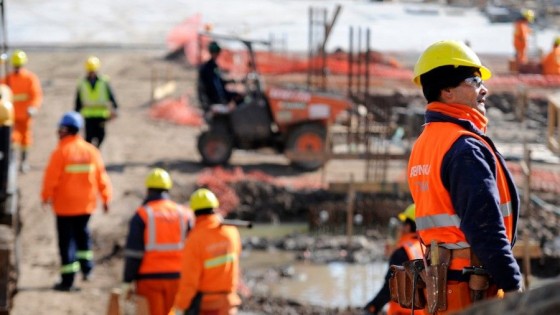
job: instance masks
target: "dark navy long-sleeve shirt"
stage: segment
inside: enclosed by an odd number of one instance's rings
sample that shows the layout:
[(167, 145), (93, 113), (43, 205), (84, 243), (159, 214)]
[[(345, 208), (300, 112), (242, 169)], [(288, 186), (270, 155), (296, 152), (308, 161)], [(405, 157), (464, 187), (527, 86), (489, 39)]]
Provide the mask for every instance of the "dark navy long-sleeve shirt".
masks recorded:
[[(454, 209), (461, 220), (460, 227), (470, 245), (471, 249), (491, 275), (493, 282), (506, 291), (512, 291), (520, 288), (521, 278), (519, 267), (512, 253), (511, 249), (515, 239), (517, 221), (519, 213), (519, 198), (511, 175), (507, 169), (503, 158), (496, 149), (492, 141), (473, 125), (470, 121), (458, 119), (433, 111), (426, 111), (426, 123), (435, 122), (450, 122), (455, 123), (480, 136), (488, 142), (494, 150), (497, 161), (492, 153), (486, 145), (475, 138), (467, 136), (460, 137), (452, 146), (443, 158), (440, 176), (444, 186), (448, 190)], [(498, 206), (500, 202), (496, 181), (496, 162), (501, 164), (506, 176), (511, 198), (514, 238), (511, 245), (507, 237), (502, 215)]]

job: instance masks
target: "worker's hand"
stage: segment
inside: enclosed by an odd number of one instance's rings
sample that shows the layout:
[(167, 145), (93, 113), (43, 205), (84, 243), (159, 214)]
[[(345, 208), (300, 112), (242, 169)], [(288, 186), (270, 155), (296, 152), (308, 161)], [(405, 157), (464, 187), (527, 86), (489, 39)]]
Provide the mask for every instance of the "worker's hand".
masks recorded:
[(370, 302), (364, 307), (364, 313), (365, 315), (369, 315), (373, 314), (373, 315), (377, 314), (377, 311), (375, 306)]
[(522, 286), (518, 290), (516, 290), (504, 292), (503, 297), (504, 298), (506, 298), (517, 293), (522, 293), (524, 291)]
[(109, 120), (110, 120), (114, 119), (118, 117), (118, 112), (115, 110), (111, 110)]
[(27, 110), (28, 116), (31, 117), (35, 116), (37, 112), (37, 108), (33, 107), (29, 107)]
[(103, 206), (103, 211), (104, 213), (108, 213), (109, 211), (109, 205), (106, 203), (104, 203)]
[(134, 289), (132, 285), (132, 283), (128, 283), (124, 282), (121, 285), (121, 295), (125, 300), (129, 300), (132, 296)]
[(184, 310), (182, 310), (178, 308), (173, 308), (172, 313), (169, 315), (182, 315), (184, 314)]

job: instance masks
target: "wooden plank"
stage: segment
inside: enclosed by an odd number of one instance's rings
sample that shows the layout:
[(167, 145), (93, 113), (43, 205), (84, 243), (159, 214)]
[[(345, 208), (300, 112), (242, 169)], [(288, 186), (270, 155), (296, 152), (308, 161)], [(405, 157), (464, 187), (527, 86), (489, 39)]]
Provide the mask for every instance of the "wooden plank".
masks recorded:
[[(529, 244), (528, 253), (528, 254), (530, 258), (538, 258), (542, 257), (542, 251), (538, 242), (534, 241), (529, 241), (528, 246)], [(515, 243), (515, 245), (512, 251), (515, 258), (521, 259), (524, 257), (525, 251), (525, 242), (524, 240), (520, 240)]]
[(162, 85), (155, 87), (152, 94), (152, 100), (159, 100), (174, 93), (176, 89), (176, 82), (173, 80)]
[(121, 311), (119, 298), (120, 298), (121, 293), (120, 289), (113, 289), (110, 294), (109, 299), (109, 301), (107, 311), (107, 315), (122, 315)]

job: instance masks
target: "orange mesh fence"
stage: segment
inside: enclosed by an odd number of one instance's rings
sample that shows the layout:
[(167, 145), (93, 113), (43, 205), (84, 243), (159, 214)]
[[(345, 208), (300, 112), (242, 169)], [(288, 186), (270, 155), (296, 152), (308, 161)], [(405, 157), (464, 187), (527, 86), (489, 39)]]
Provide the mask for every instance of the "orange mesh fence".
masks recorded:
[(157, 119), (169, 121), (180, 125), (201, 126), (203, 123), (203, 119), (199, 110), (190, 105), (187, 97), (184, 96), (178, 99), (164, 99), (152, 105), (149, 111), (149, 116), (153, 119)]
[(200, 187), (206, 187), (215, 193), (220, 202), (220, 209), (223, 215), (229, 213), (239, 205), (239, 198), (230, 184), (241, 181), (255, 181), (267, 183), (279, 186), (289, 187), (293, 189), (318, 189), (322, 187), (319, 181), (315, 178), (309, 176), (292, 178), (278, 178), (257, 170), (248, 172), (244, 172), (240, 167), (236, 167), (230, 170), (225, 169), (221, 167), (205, 168), (198, 176), (196, 184)]
[(167, 36), (166, 40), (168, 48), (172, 50), (187, 46), (191, 43), (196, 42), (198, 37), (198, 33), (201, 26), (201, 14), (196, 14), (175, 27), (171, 29)]
[[(187, 60), (191, 65), (198, 65), (200, 61), (206, 61), (209, 57), (206, 47), (210, 39), (204, 36), (199, 38), (198, 34), (202, 27), (202, 19), (200, 14), (196, 14), (172, 29), (168, 34), (166, 39), (168, 47), (173, 50), (183, 47), (184, 53)], [(263, 74), (278, 74), (301, 73), (306, 72), (310, 65), (317, 69), (323, 66), (321, 61), (316, 58), (308, 61), (307, 57), (290, 56), (282, 53), (263, 51), (256, 51), (257, 69)], [(370, 65), (369, 72), (372, 77), (402, 80), (410, 81), (412, 77), (412, 71), (403, 68), (397, 60), (380, 52), (369, 52)], [(520, 74), (504, 75), (496, 75), (488, 82), (488, 86), (499, 87), (505, 87), (523, 84), (529, 86), (542, 87), (546, 88), (560, 86), (560, 75)], [(235, 51), (224, 49), (218, 62), (222, 68), (236, 75), (242, 75), (247, 73), (249, 59), (245, 51)], [(326, 63), (327, 73), (336, 74), (347, 74), (351, 71), (360, 74), (366, 73), (363, 66), (357, 69), (356, 62), (350, 70), (347, 53), (341, 52), (335, 52), (327, 56)], [(362, 54), (358, 58), (363, 61), (366, 57)]]

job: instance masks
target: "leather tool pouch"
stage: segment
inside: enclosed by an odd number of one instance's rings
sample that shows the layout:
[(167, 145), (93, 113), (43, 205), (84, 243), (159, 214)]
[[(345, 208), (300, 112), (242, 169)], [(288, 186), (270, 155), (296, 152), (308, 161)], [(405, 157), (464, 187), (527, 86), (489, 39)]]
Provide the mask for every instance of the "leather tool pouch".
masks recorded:
[(429, 262), (429, 266), (420, 274), (426, 285), (426, 292), (427, 312), (432, 315), (438, 311), (443, 311), (447, 310), (447, 274), (451, 255), (450, 250), (439, 246), (438, 253), (437, 264), (433, 265), (431, 263), (431, 258)]
[(413, 261), (409, 261), (400, 266), (392, 265), (391, 268), (390, 288), (391, 300), (398, 303), (402, 308), (411, 309), (414, 303), (414, 309), (423, 309), (426, 303), (423, 291), (425, 286), (418, 272), (414, 267)]
[(395, 265), (391, 265), (390, 268), (391, 275), (389, 280), (390, 296), (390, 300), (394, 302), (398, 303), (399, 299), (398, 298), (398, 277), (397, 273), (402, 274), (404, 274), (404, 267)]

